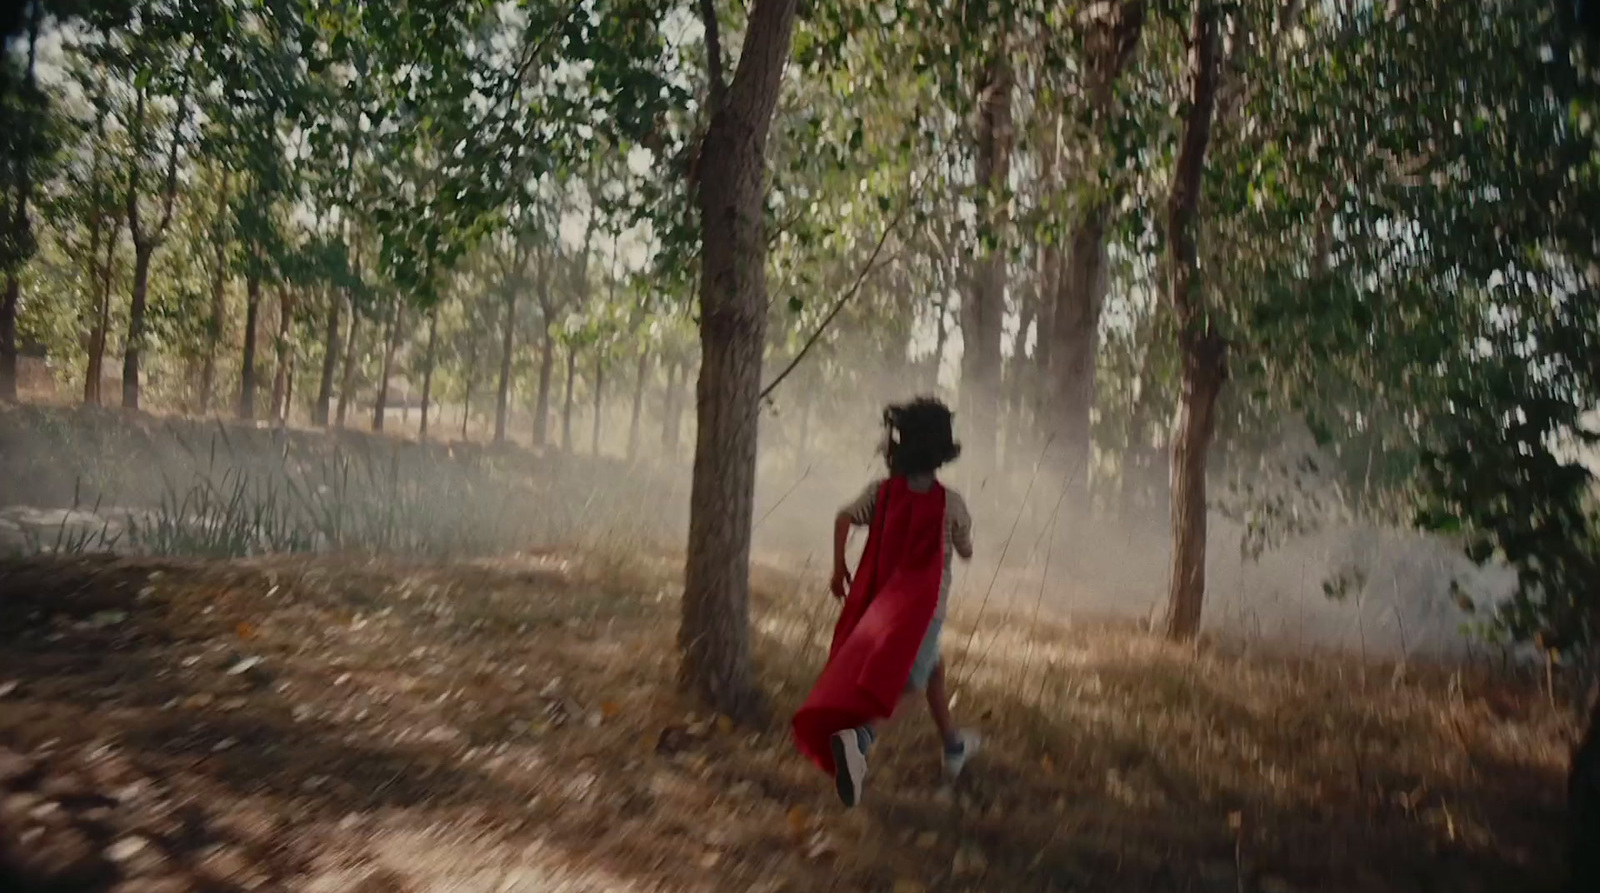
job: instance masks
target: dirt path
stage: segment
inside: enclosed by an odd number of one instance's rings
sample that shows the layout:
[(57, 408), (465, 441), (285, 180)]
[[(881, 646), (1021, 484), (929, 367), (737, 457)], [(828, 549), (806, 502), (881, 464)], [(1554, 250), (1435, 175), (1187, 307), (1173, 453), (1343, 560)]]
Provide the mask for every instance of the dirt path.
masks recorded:
[[(675, 562), (642, 559), (577, 566), (553, 556), (446, 566), (329, 558), (204, 563), (94, 559), (0, 563), (0, 744), (12, 753), (0, 759), (0, 863), (73, 881), (56, 889), (185, 890), (601, 891), (1026, 890), (1218, 891), (1491, 890), (1549, 875), (1559, 855), (1559, 755), (1546, 726), (1489, 686), (1456, 678), (1460, 710), (1441, 713), (1422, 683), (1396, 681), (1370, 713), (1343, 701), (1342, 666), (1313, 679), (1223, 656), (1197, 662), (1102, 630), (1025, 642), (976, 636), (968, 683), (995, 746), (958, 790), (940, 789), (918, 717), (893, 728), (864, 808), (841, 813), (826, 782), (792, 753), (781, 720), (814, 668), (826, 607), (796, 609), (799, 584), (770, 573), (759, 580), (762, 669), (781, 719), (758, 733), (695, 714), (671, 692)], [(1025, 661), (1050, 673), (1025, 697)]]

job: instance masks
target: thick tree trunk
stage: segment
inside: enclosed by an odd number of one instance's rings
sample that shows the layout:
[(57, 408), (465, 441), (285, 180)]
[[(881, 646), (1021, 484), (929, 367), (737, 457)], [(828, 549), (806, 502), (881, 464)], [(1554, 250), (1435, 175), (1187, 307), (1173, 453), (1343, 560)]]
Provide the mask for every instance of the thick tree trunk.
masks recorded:
[(572, 429), (572, 419), (574, 406), (575, 388), (575, 383), (577, 372), (577, 350), (576, 345), (568, 345), (567, 354), (565, 389), (565, 396), (562, 419), (563, 450), (568, 453), (572, 453), (574, 449)]
[(720, 79), (720, 47), (713, 45), (712, 113), (699, 158), (697, 200), (701, 230), (700, 337), (702, 352), (697, 388), (697, 428), (682, 616), (678, 641), (681, 656), (680, 683), (721, 713), (737, 718), (754, 717), (764, 708), (751, 668), (748, 625), (749, 567), (756, 472), (760, 382), (767, 321), (766, 244), (763, 221), (765, 147), (782, 75), (788, 56), (797, 0), (755, 0), (748, 22), (741, 58), (732, 84), (723, 89)]
[(603, 399), (605, 366), (603, 354), (597, 349), (595, 368), (592, 436), (591, 441), (593, 455), (598, 457), (601, 453), (601, 442), (603, 411)]
[(1091, 438), (1091, 415), (1095, 397), (1099, 323), (1106, 289), (1105, 207), (1095, 207), (1073, 228), (1065, 267), (1058, 281), (1059, 286), (1054, 313), (1049, 390), (1052, 397), (1051, 432), (1057, 442), (1065, 473), (1079, 491), (1087, 488)]
[[(20, 300), (20, 278), (18, 269), (8, 271), (4, 293), (0, 300), (0, 401), (15, 403), (18, 399), (18, 345), (16, 335), (16, 323)], [(30, 132), (33, 115), (24, 114), (24, 131), (15, 141), (17, 148), (13, 163), (15, 190), (7, 203), (12, 213), (9, 223), (12, 244), (26, 244), (30, 228), (28, 209), (32, 185), (30, 163), (34, 147)], [(31, 104), (35, 88), (37, 45), (43, 13), (43, 2), (34, 2), (30, 8), (27, 58), (22, 95)]]
[(543, 448), (548, 442), (548, 425), (550, 406), (550, 390), (553, 374), (554, 352), (553, 340), (547, 330), (541, 340), (538, 377), (533, 415), (533, 446)]
[(1168, 294), (1179, 321), (1182, 359), (1180, 407), (1171, 460), (1172, 500), (1172, 559), (1165, 633), (1172, 640), (1188, 640), (1199, 631), (1205, 591), (1206, 515), (1206, 464), (1215, 423), (1215, 404), (1226, 377), (1226, 346), (1205, 306), (1205, 298), (1198, 280), (1198, 204), (1215, 105), (1219, 68), (1218, 10), (1216, 0), (1198, 0), (1193, 17), (1189, 55), (1190, 95), (1168, 207)]
[(497, 392), (494, 440), (497, 445), (506, 441), (513, 361), (515, 316), (516, 312), (516, 291), (508, 286), (505, 298), (505, 313), (503, 325), (501, 359)]
[(123, 392), (122, 407), (127, 410), (138, 410), (140, 402), (140, 357), (144, 339), (149, 275), (154, 245), (146, 240), (135, 244), (134, 278), (127, 339), (125, 346), (122, 387)]
[(400, 300), (397, 296), (391, 304), (389, 326), (383, 358), (381, 375), (376, 394), (372, 430), (381, 432), (384, 428), (387, 408), (389, 380), (392, 374), (394, 357), (397, 351), (403, 328), (403, 307)]
[(333, 407), (335, 380), (337, 375), (343, 340), (340, 335), (340, 321), (343, 298), (330, 288), (327, 293), (327, 318), (323, 353), (317, 397), (312, 412), (312, 420), (315, 425), (326, 428), (330, 424)]
[[(966, 418), (966, 440), (976, 480), (985, 479), (997, 460), (1000, 390), (1002, 323), (1005, 309), (1006, 251), (998, 246), (984, 251), (977, 262), (962, 311), (963, 350), (960, 407)], [(1013, 139), (1012, 103), (1013, 73), (1003, 54), (999, 54), (988, 66), (980, 102), (975, 165), (980, 223), (992, 243), (1001, 243), (1010, 222), (1003, 197), (1008, 183)]]
[(114, 270), (115, 252), (119, 230), (119, 226), (113, 226), (112, 231), (106, 242), (104, 259), (94, 271), (96, 298), (95, 317), (89, 340), (84, 389), (84, 400), (86, 404), (98, 406), (102, 403), (102, 384), (104, 376), (104, 363), (110, 324), (110, 300)]
[(275, 352), (275, 368), (271, 398), (271, 419), (282, 422), (287, 416), (289, 375), (292, 362), (293, 345), (291, 337), (295, 298), (288, 286), (279, 289), (279, 308), (278, 329), (274, 344)]
[(353, 392), (361, 314), (352, 296), (350, 303), (350, 321), (344, 349), (341, 377), (334, 424), (341, 429), (345, 426), (348, 408), (353, 401)]
[(627, 456), (630, 463), (637, 458), (641, 420), (647, 377), (649, 370), (650, 355), (648, 349), (642, 349), (638, 360), (632, 404), (627, 449)]
[(436, 354), (438, 312), (436, 308), (429, 313), (429, 334), (426, 348), (419, 434), (419, 440), (426, 440), (428, 432), (429, 414)]
[(240, 388), (237, 413), (239, 418), (245, 420), (253, 420), (255, 412), (257, 333), (259, 320), (261, 289), (261, 278), (259, 273), (251, 272), (247, 279), (246, 321), (243, 336), (242, 358)]
[(1600, 889), (1600, 688), (1589, 693), (1587, 727), (1573, 753), (1568, 780), (1569, 842), (1569, 893), (1585, 893)]

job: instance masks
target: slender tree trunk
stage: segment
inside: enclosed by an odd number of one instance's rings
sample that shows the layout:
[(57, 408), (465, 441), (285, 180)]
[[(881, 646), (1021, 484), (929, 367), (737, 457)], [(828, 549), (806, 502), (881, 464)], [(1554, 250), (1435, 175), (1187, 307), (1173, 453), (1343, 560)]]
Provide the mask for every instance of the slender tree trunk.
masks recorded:
[(350, 322), (345, 344), (340, 385), (335, 416), (335, 425), (341, 429), (345, 426), (348, 408), (353, 401), (353, 392), (361, 314), (352, 296), (350, 302)]
[(1205, 591), (1206, 515), (1206, 464), (1215, 424), (1215, 404), (1226, 377), (1226, 345), (1207, 309), (1198, 274), (1198, 203), (1215, 104), (1219, 71), (1218, 9), (1216, 0), (1198, 0), (1193, 17), (1189, 53), (1190, 95), (1168, 206), (1167, 232), (1168, 250), (1167, 290), (1178, 319), (1182, 360), (1180, 406), (1171, 460), (1173, 545), (1166, 630), (1169, 639), (1188, 640), (1199, 631)]
[(546, 329), (541, 340), (539, 362), (538, 377), (533, 415), (533, 446), (541, 448), (547, 445), (548, 439), (548, 425), (550, 406), (550, 389), (553, 375), (554, 347), (552, 338)]
[(601, 453), (601, 441), (603, 406), (603, 393), (605, 366), (603, 354), (598, 347), (595, 364), (594, 399), (594, 411), (591, 442), (593, 455), (598, 457)]
[(238, 418), (245, 420), (253, 420), (255, 412), (257, 335), (258, 328), (261, 291), (261, 278), (259, 273), (252, 271), (247, 278), (247, 289), (246, 318), (243, 339), (241, 374), (238, 408)]
[(497, 392), (494, 443), (499, 444), (506, 441), (512, 376), (516, 306), (516, 291), (508, 286), (505, 298), (505, 313), (503, 326), (501, 360)]
[(565, 452), (572, 453), (574, 449), (572, 430), (572, 418), (574, 406), (574, 387), (577, 371), (577, 350), (576, 345), (568, 345), (565, 388), (565, 397), (562, 420), (563, 442), (563, 448)]
[(326, 293), (327, 312), (324, 345), (317, 397), (312, 412), (312, 420), (315, 425), (326, 428), (330, 424), (333, 408), (335, 381), (338, 371), (343, 340), (340, 333), (340, 321), (343, 299), (335, 290), (329, 288)]
[(429, 313), (429, 332), (426, 350), (419, 434), (419, 440), (426, 440), (428, 432), (429, 413), (436, 354), (438, 312), (436, 307)]
[(225, 221), (231, 172), (225, 167), (222, 174), (217, 207), (212, 234), (214, 252), (211, 297), (207, 326), (207, 345), (201, 377), (200, 412), (205, 414), (210, 412), (214, 396), (217, 361), (226, 317), (225, 294), (227, 278), (227, 241), (225, 233)]
[(476, 369), (476, 362), (478, 355), (478, 345), (476, 337), (469, 339), (469, 353), (464, 387), (464, 391), (461, 436), (464, 442), (468, 441), (468, 430), (473, 392), (477, 380)]
[(115, 265), (115, 253), (121, 227), (114, 218), (111, 232), (105, 243), (105, 252), (103, 260), (95, 273), (97, 293), (96, 298), (96, 315), (89, 342), (85, 380), (84, 403), (97, 406), (103, 404), (102, 385), (104, 377), (104, 362), (110, 326), (110, 303)]
[[(980, 480), (986, 478), (996, 462), (1001, 362), (1002, 322), (1005, 309), (1006, 251), (997, 247), (985, 250), (977, 262), (962, 313), (963, 352), (960, 408), (969, 420), (966, 428), (974, 475)], [(980, 189), (978, 199), (980, 226), (991, 240), (1001, 241), (1010, 222), (1003, 197), (1008, 183), (1013, 140), (1012, 101), (1013, 73), (1002, 51), (989, 63), (980, 100), (975, 169)]]
[[(749, 570), (755, 484), (762, 362), (767, 321), (766, 242), (763, 223), (765, 146), (790, 43), (797, 0), (754, 0), (735, 77), (725, 89), (721, 79), (721, 47), (712, 43), (712, 112), (699, 157), (697, 197), (701, 230), (700, 333), (702, 352), (697, 388), (697, 428), (681, 626), (679, 632), (680, 684), (723, 714), (742, 719), (760, 715), (764, 706), (751, 669), (748, 626)], [(712, 12), (707, 31), (715, 27), (714, 4), (705, 4)]]
[(279, 310), (278, 329), (274, 344), (275, 350), (275, 370), (272, 388), (271, 405), (271, 419), (282, 422), (287, 416), (287, 392), (293, 348), (291, 337), (295, 298), (290, 289), (286, 286), (279, 289)]
[(403, 307), (400, 299), (397, 295), (393, 300), (390, 311), (389, 326), (383, 358), (381, 377), (377, 387), (372, 430), (380, 432), (384, 430), (384, 425), (387, 409), (389, 380), (392, 374), (394, 357), (398, 348), (403, 328)]
[(281, 410), (277, 418), (278, 425), (285, 428), (290, 420), (294, 390), (295, 377), (297, 370), (297, 363), (298, 353), (291, 343), (288, 354), (283, 403)]
[(135, 244), (134, 278), (127, 339), (125, 346), (122, 387), (123, 392), (122, 405), (125, 410), (138, 410), (140, 403), (140, 355), (145, 335), (145, 320), (147, 305), (148, 281), (154, 245), (146, 240)]
[(632, 404), (627, 450), (627, 457), (630, 462), (635, 461), (637, 457), (642, 413), (646, 386), (646, 381), (649, 370), (650, 355), (648, 349), (642, 349), (638, 360)]
[[(0, 299), (0, 402), (14, 402), (18, 401), (18, 345), (16, 335), (16, 325), (21, 289), (19, 270), (13, 269), (7, 272), (4, 294)], [(30, 229), (28, 206), (31, 195), (31, 157), (34, 150), (31, 124), (34, 118), (30, 110), (24, 112), (22, 133), (14, 137), (17, 148), (13, 163), (13, 174), (16, 179), (15, 191), (7, 203), (12, 213), (8, 223), (13, 244), (26, 244)], [(36, 91), (35, 72), (43, 3), (36, 1), (30, 5), (27, 59), (22, 93), (23, 101), (31, 106)]]
[(666, 365), (666, 381), (663, 400), (661, 443), (664, 453), (670, 458), (675, 458), (677, 442), (673, 429), (678, 384), (679, 364), (675, 361), (668, 361)]

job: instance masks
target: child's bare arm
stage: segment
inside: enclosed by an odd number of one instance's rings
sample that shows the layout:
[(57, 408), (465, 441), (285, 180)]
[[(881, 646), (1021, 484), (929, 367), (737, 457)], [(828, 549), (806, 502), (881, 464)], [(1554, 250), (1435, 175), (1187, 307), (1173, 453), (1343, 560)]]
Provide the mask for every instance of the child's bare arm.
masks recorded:
[(841, 599), (845, 597), (851, 581), (846, 556), (848, 539), (853, 522), (847, 512), (840, 512), (835, 519), (833, 542), (833, 567), (830, 588), (834, 596)]

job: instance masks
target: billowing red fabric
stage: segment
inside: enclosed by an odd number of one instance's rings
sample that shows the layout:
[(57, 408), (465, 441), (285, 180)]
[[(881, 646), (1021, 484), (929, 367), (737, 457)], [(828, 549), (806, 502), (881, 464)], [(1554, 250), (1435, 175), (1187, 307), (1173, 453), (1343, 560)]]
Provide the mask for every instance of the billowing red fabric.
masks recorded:
[(892, 477), (880, 487), (866, 545), (834, 632), (829, 659), (806, 701), (792, 720), (798, 748), (827, 773), (834, 770), (830, 737), (836, 732), (891, 716), (909, 681), (911, 669), (938, 605), (943, 569), (945, 490), (937, 483), (926, 493), (913, 492), (902, 477)]

